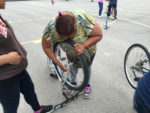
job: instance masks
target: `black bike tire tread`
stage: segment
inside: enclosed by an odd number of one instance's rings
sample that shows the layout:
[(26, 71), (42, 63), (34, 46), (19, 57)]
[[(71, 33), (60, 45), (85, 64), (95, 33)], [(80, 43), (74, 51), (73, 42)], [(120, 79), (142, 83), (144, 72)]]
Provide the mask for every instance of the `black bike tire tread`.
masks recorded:
[[(89, 71), (87, 67), (88, 67), (84, 54), (82, 54), (79, 56), (84, 68), (83, 70), (84, 72), (84, 79), (82, 85), (78, 87), (73, 87), (66, 82), (65, 83), (71, 90), (80, 91), (78, 90), (83, 90), (85, 88), (88, 83), (89, 77)], [(55, 43), (53, 46), (53, 50), (55, 53), (56, 49), (56, 48), (59, 44), (60, 43)], [(54, 64), (55, 68), (58, 73), (59, 77), (61, 77), (56, 64)], [(75, 42), (70, 41), (72, 42), (68, 42), (73, 48), (74, 43)]]

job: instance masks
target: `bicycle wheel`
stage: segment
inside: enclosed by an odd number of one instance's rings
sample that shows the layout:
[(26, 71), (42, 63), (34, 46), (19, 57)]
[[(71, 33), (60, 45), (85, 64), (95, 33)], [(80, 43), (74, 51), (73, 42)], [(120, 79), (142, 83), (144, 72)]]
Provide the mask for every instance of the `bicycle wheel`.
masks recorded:
[[(66, 54), (63, 49), (62, 50), (59, 43), (56, 44), (54, 44), (54, 48), (53, 49), (55, 53), (57, 59), (64, 65), (68, 66), (69, 70), (68, 72), (64, 72), (55, 64), (54, 63), (55, 67), (57, 73), (61, 79), (62, 80), (64, 80), (65, 85), (72, 90), (75, 90), (76, 91), (84, 89), (88, 82), (89, 78), (89, 72), (88, 65), (86, 61), (86, 59), (84, 55), (85, 54), (81, 54), (79, 57), (80, 61), (82, 66), (80, 67), (76, 67), (73, 62), (72, 63), (69, 59), (68, 61), (68, 56)], [(75, 44), (72, 43), (68, 43), (72, 46)]]
[(136, 89), (138, 81), (144, 74), (150, 70), (150, 54), (149, 52), (143, 45), (139, 44), (134, 44), (130, 46), (127, 51), (125, 55), (124, 62), (124, 69), (127, 80), (131, 86), (132, 87), (135, 89)]

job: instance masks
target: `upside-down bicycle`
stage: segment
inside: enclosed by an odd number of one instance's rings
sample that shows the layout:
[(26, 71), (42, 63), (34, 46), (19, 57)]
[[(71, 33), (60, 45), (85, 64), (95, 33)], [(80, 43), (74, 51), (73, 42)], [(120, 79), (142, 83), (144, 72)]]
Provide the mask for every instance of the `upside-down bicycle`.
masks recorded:
[[(69, 70), (68, 72), (64, 72), (60, 67), (55, 64), (48, 58), (48, 65), (49, 69), (54, 73), (51, 74), (55, 74), (59, 80), (61, 84), (62, 88), (62, 93), (66, 100), (60, 104), (56, 105), (55, 108), (55, 109), (61, 107), (62, 107), (67, 104), (70, 100), (73, 100), (83, 93), (83, 90), (87, 84), (89, 79), (89, 73), (88, 66), (85, 55), (83, 54), (82, 54), (78, 56), (81, 63), (80, 67), (76, 66), (73, 61), (70, 60), (65, 51), (62, 47), (61, 47), (63, 43), (68, 43), (70, 45), (70, 49), (73, 49), (73, 45), (75, 44), (73, 40), (69, 39), (63, 42), (59, 43), (57, 43), (53, 44), (53, 48), (52, 48), (56, 56), (56, 57), (61, 63), (69, 68)], [(75, 92), (74, 94), (68, 95), (68, 89), (70, 92), (70, 90)], [(75, 75), (77, 76), (74, 76)]]
[(124, 62), (124, 69), (127, 80), (131, 86), (132, 88), (136, 89), (138, 81), (143, 77), (143, 75), (149, 71), (150, 71), (150, 54), (147, 48), (140, 44), (134, 44), (130, 46), (127, 51), (125, 55)]

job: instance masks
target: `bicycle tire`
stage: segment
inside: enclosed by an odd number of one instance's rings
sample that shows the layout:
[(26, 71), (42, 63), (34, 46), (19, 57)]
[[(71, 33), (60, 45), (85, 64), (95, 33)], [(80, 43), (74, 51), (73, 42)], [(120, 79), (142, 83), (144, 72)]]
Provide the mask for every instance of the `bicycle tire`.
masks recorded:
[[(71, 84), (69, 80), (68, 82), (67, 78), (65, 81), (65, 85), (72, 90), (79, 91), (79, 90), (83, 90), (86, 86), (88, 83), (89, 78), (89, 74), (88, 65), (84, 54), (80, 54), (82, 55), (79, 55), (79, 57), (83, 67), (83, 71), (82, 69), (83, 73), (83, 77), (84, 75), (83, 80), (81, 84), (82, 85), (76, 86)], [(61, 78), (63, 75), (61, 75), (61, 71), (60, 73), (59, 68), (55, 63), (54, 65), (59, 77)], [(53, 47), (54, 54), (55, 52), (56, 54), (57, 48), (56, 50), (57, 46), (61, 43), (55, 43)], [(75, 44), (72, 40), (68, 40), (67, 43), (69, 43), (73, 48), (74, 43)]]
[[(144, 46), (140, 44), (134, 44), (130, 46), (127, 51), (124, 58), (124, 69), (126, 78), (128, 82), (133, 89), (136, 89), (138, 82), (138, 81), (144, 74), (145, 73), (147, 72), (145, 71), (146, 72), (142, 71), (145, 69), (150, 70), (150, 54), (147, 48)], [(127, 63), (129, 60), (129, 55), (133, 54), (133, 53), (136, 49), (140, 49), (138, 50), (138, 54), (137, 52), (134, 60), (134, 61), (136, 61), (136, 62), (131, 66), (130, 67), (128, 71), (128, 67)], [(142, 52), (143, 50), (143, 54), (140, 54), (139, 54), (140, 50)], [(139, 55), (140, 55), (140, 60), (136, 60), (138, 61), (135, 60), (138, 59)], [(146, 62), (149, 62), (144, 65), (144, 62), (148, 61)], [(133, 76), (133, 82), (131, 78), (131, 77)], [(132, 71), (135, 69), (137, 71)], [(131, 71), (130, 75), (129, 72), (130, 71)], [(148, 67), (143, 67), (146, 66)], [(139, 76), (140, 75), (142, 76)]]

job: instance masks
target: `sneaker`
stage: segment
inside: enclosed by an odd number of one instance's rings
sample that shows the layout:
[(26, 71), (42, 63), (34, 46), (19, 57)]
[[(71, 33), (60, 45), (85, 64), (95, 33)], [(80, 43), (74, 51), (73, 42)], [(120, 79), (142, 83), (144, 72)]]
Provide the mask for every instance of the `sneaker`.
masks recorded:
[(100, 18), (103, 16), (100, 16), (102, 15), (98, 16)]
[(84, 97), (85, 99), (89, 99), (91, 94), (91, 87), (90, 86), (86, 86), (84, 89)]
[(116, 20), (117, 18), (118, 17), (114, 15), (113, 17), (112, 15), (113, 20)]
[(54, 109), (54, 106), (53, 105), (50, 105), (46, 106), (41, 106), (42, 109), (40, 113), (48, 113), (46, 112), (52, 113)]

